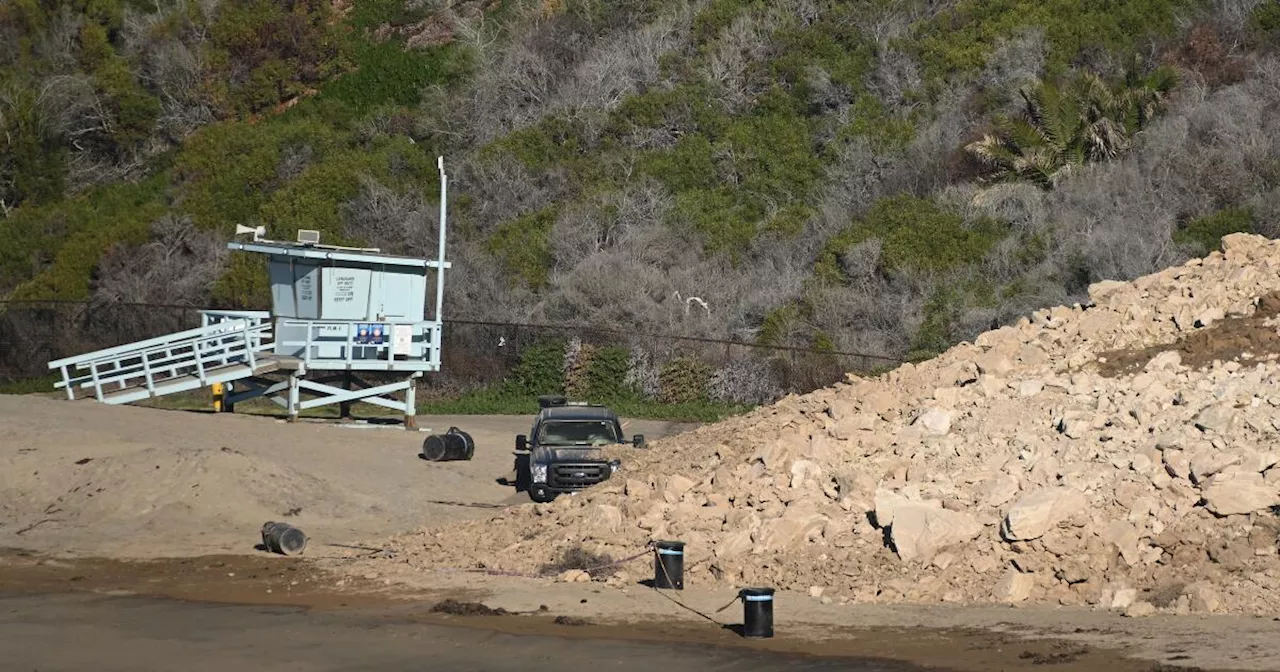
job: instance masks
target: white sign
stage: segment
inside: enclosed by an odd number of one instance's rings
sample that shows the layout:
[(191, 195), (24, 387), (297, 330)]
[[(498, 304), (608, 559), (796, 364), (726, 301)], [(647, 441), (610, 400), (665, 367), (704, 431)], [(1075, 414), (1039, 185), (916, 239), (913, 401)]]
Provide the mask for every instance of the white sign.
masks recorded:
[(393, 330), (393, 355), (410, 355), (412, 346), (413, 327), (408, 325), (394, 325)]

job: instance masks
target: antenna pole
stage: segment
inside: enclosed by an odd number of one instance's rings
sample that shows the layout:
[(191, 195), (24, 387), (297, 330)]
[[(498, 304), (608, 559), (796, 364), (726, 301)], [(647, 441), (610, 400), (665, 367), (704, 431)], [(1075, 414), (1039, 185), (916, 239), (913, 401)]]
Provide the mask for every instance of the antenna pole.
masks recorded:
[(438, 156), (438, 168), (440, 176), (440, 211), (437, 266), (435, 320), (442, 323), (442, 308), (444, 292), (443, 287), (446, 240), (447, 200), (447, 188), (448, 178), (444, 169), (443, 156)]

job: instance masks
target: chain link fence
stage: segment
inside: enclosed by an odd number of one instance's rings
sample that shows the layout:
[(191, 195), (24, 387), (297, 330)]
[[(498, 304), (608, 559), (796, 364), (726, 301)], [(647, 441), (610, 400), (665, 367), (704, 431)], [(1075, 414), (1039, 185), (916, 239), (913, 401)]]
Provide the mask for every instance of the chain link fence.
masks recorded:
[[(563, 392), (589, 398), (608, 398), (624, 393), (674, 403), (706, 399), (743, 404), (765, 404), (787, 393), (803, 393), (840, 381), (846, 372), (868, 372), (896, 365), (896, 360), (872, 355), (764, 345), (676, 335), (640, 334), (626, 331), (554, 325), (445, 320), (442, 371), (423, 377), (422, 388), (426, 396), (444, 398), (504, 385), (524, 395)], [(46, 362), (200, 326), (200, 308), (170, 305), (73, 302), (0, 302), (0, 382), (10, 383), (49, 375)]]

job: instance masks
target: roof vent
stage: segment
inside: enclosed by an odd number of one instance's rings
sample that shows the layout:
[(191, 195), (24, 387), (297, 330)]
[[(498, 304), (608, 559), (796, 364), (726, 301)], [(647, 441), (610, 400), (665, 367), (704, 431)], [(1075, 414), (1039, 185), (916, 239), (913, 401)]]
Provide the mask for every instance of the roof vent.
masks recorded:
[(297, 241), (299, 244), (310, 245), (317, 245), (320, 241), (320, 232), (317, 230), (311, 230), (299, 229), (297, 233)]

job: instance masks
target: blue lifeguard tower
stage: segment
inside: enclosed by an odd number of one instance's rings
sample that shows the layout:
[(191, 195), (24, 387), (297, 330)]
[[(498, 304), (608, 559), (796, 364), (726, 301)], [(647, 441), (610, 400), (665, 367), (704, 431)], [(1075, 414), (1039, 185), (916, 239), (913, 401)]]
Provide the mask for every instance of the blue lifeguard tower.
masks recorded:
[[(323, 245), (318, 232), (300, 229), (296, 243), (265, 240), (263, 228), (237, 227), (237, 235), (253, 234), (253, 241), (231, 241), (228, 249), (266, 255), (272, 298), (271, 311), (202, 311), (202, 325), (195, 329), (50, 362), (48, 366), (62, 374), (55, 386), (66, 390), (69, 399), (90, 395), (104, 403), (121, 404), (214, 385), (226, 388), (222, 404), (229, 410), (238, 402), (265, 395), (285, 408), (291, 421), (304, 409), (360, 401), (403, 411), (407, 428), (415, 427), (415, 380), (426, 372), (440, 370), (444, 276), (447, 204), (447, 181), (442, 158), (438, 161), (441, 183), (438, 258), (433, 260), (388, 255), (377, 249)], [(402, 379), (381, 386), (359, 382), (356, 372), (403, 373)], [(434, 312), (426, 312), (428, 285), (434, 285)], [(345, 383), (344, 388), (332, 385), (335, 375)], [(401, 401), (389, 396), (403, 391)], [(316, 398), (301, 399), (304, 392)], [(286, 380), (271, 377), (283, 373)]]

